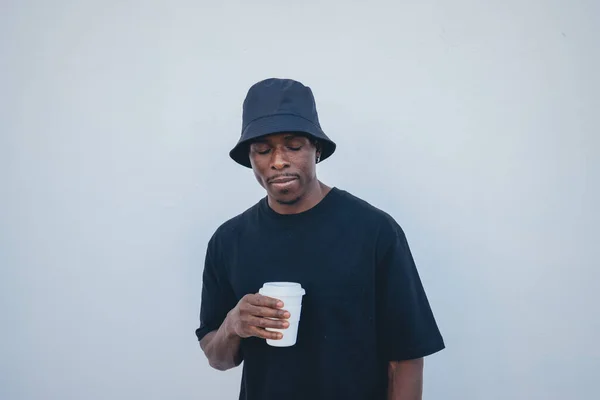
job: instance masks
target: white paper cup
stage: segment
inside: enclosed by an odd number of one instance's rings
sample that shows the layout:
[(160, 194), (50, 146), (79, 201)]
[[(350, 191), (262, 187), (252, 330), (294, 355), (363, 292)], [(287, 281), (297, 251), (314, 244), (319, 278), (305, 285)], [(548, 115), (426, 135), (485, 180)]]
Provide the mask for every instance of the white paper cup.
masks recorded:
[(284, 304), (284, 310), (288, 307), (301, 306), (302, 302), (302, 296), (297, 296), (269, 295), (269, 297), (273, 297), (278, 299), (282, 301)]
[(266, 339), (267, 344), (274, 347), (288, 347), (292, 346), (296, 343), (297, 339), (298, 328), (299, 322), (294, 322), (290, 321), (289, 327), (286, 329), (275, 329), (267, 328), (267, 330), (281, 332), (283, 336), (283, 339), (276, 340)]
[(267, 282), (263, 286), (258, 292), (262, 295), (274, 298), (280, 300), (284, 303), (283, 309), (290, 313), (290, 317), (288, 320), (290, 326), (286, 329), (282, 329), (266, 328), (267, 330), (282, 333), (283, 338), (279, 340), (275, 340), (267, 339), (267, 344), (277, 347), (286, 347), (293, 346), (297, 340), (297, 335), (301, 312), (302, 296), (306, 293), (299, 283), (289, 282)]
[(300, 319), (302, 306), (298, 306), (285, 306), (282, 308), (290, 313), (290, 317), (287, 321), (299, 321)]

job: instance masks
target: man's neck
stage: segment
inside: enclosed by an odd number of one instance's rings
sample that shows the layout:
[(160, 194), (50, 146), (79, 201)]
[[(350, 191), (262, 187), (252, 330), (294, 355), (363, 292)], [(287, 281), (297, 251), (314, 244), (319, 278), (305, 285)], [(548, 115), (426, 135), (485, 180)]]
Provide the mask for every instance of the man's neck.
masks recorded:
[(296, 214), (301, 213), (310, 209), (317, 205), (329, 192), (331, 188), (317, 180), (314, 188), (309, 189), (296, 203), (288, 205), (279, 203), (271, 198), (269, 195), (268, 199), (268, 203), (271, 209), (280, 214)]

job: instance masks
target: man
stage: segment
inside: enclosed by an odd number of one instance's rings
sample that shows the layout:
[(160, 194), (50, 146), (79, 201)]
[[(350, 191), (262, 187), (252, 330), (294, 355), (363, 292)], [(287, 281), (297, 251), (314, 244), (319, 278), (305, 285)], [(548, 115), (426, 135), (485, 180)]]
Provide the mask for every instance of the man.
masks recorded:
[[(403, 231), (391, 216), (343, 190), (325, 185), (316, 178), (316, 165), (333, 154), (336, 146), (321, 129), (311, 89), (293, 80), (269, 79), (252, 85), (244, 102), (242, 136), (230, 155), (237, 163), (252, 169), (257, 180), (267, 193), (256, 205), (220, 226), (209, 241), (205, 262), (199, 327), (196, 334), (211, 366), (225, 371), (244, 362), (240, 398), (246, 400), (338, 399), (349, 400), (398, 399), (421, 400), (423, 369), (423, 357), (443, 349), (444, 344), (430, 308)], [(299, 282), (306, 289), (296, 345), (290, 347), (268, 346), (265, 339), (281, 339), (281, 334), (264, 328), (286, 328), (289, 315), (281, 301), (257, 293), (262, 284), (271, 281)]]

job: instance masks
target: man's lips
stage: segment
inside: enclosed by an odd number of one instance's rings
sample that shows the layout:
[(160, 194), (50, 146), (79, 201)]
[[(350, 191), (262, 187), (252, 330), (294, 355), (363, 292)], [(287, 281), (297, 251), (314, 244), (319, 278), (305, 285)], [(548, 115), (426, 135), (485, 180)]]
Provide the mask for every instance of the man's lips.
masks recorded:
[(287, 177), (280, 177), (269, 180), (269, 183), (272, 184), (281, 184), (285, 183), (290, 182), (297, 179), (297, 177), (291, 177), (285, 176)]

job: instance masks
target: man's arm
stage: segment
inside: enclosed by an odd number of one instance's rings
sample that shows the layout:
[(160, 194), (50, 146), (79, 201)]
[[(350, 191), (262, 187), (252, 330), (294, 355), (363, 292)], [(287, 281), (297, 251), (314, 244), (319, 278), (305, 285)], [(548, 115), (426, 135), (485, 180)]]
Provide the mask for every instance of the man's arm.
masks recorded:
[(213, 368), (223, 371), (236, 367), (242, 362), (242, 356), (240, 348), (242, 338), (255, 337), (266, 339), (278, 340), (282, 338), (282, 334), (278, 332), (267, 331), (266, 328), (286, 329), (290, 326), (287, 320), (291, 314), (281, 308), (285, 305), (279, 300), (258, 294), (250, 294), (243, 297), (235, 307), (228, 313), (219, 329), (210, 332), (200, 340), (200, 345)]
[(207, 334), (200, 342), (200, 346), (204, 352), (209, 362), (210, 366), (218, 370), (223, 371), (233, 368), (241, 364), (242, 358), (240, 347), (241, 339), (231, 327), (230, 319), (226, 318), (220, 328)]
[(388, 391), (387, 400), (422, 400), (423, 374), (423, 370), (424, 362), (423, 357), (411, 360), (403, 361), (390, 361), (388, 368)]

